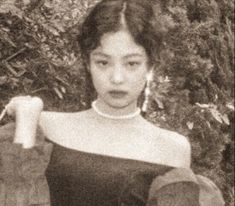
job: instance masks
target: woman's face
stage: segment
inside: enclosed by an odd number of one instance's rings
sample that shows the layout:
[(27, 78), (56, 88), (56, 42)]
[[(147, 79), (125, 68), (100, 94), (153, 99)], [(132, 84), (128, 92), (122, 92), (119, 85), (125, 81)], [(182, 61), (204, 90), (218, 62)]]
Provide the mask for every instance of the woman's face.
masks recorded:
[(90, 53), (90, 57), (89, 68), (92, 78), (94, 86), (98, 94), (98, 99), (102, 100), (106, 104), (114, 108), (122, 108), (132, 104), (137, 104), (137, 100), (146, 82), (146, 77), (148, 70), (148, 58), (146, 54), (145, 49), (141, 46), (136, 44), (131, 36), (128, 31), (124, 30), (119, 31), (114, 33), (107, 33), (103, 35), (100, 42), (100, 46), (98, 47)]

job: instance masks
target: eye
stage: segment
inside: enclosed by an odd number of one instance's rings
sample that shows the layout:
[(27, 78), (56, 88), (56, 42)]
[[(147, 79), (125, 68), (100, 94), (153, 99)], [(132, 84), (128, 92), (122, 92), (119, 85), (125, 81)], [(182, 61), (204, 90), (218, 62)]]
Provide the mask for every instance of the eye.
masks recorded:
[(107, 60), (97, 60), (95, 63), (100, 67), (107, 67), (109, 63)]
[(136, 67), (140, 65), (142, 63), (138, 61), (129, 61), (127, 64), (128, 67)]

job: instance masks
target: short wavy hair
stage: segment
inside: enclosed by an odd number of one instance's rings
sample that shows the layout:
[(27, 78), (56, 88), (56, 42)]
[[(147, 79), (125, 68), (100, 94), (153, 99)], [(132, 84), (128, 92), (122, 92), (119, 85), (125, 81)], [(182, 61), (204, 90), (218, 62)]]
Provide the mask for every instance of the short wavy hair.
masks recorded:
[(153, 0), (103, 0), (94, 7), (86, 18), (81, 26), (80, 33), (78, 37), (78, 41), (80, 46), (82, 56), (85, 61), (89, 63), (89, 58), (90, 52), (97, 48), (100, 44), (100, 40), (103, 34), (110, 32), (114, 32), (118, 31), (122, 29), (127, 29), (130, 33), (137, 44), (143, 46), (148, 56), (149, 64), (151, 66), (156, 63), (156, 59), (158, 55), (160, 48), (162, 44), (162, 34), (158, 30), (153, 22), (155, 21), (155, 15), (153, 7)]

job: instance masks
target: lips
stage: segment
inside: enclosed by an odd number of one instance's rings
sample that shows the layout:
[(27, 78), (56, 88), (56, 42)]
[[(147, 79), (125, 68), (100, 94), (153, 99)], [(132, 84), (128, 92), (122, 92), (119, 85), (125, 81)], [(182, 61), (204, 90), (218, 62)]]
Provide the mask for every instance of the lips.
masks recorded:
[(113, 90), (108, 92), (111, 97), (116, 98), (122, 98), (126, 96), (127, 94), (127, 92), (119, 90)]

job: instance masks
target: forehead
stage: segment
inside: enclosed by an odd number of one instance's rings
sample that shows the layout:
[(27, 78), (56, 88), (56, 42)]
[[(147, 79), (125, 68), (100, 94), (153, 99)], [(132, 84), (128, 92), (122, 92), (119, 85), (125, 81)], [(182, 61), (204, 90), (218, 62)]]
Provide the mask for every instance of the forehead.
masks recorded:
[(101, 37), (100, 44), (95, 50), (91, 52), (91, 56), (93, 54), (102, 54), (102, 53), (108, 56), (118, 57), (131, 56), (139, 56), (146, 57), (146, 53), (144, 48), (140, 45), (136, 44), (133, 38), (128, 31), (124, 30), (117, 31), (119, 32), (106, 33)]

